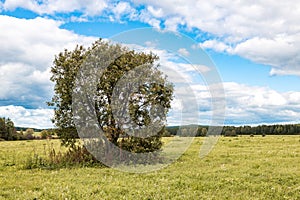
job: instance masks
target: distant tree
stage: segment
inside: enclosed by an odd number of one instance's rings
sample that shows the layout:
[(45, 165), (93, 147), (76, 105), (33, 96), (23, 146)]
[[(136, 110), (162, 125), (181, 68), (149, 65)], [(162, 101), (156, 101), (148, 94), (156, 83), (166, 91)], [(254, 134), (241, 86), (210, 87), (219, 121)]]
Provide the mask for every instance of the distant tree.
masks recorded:
[(237, 134), (235, 130), (233, 129), (231, 132), (231, 136), (235, 136), (233, 137), (237, 136)]
[(26, 128), (25, 134), (25, 138), (28, 139), (34, 139), (34, 130), (32, 128), (28, 128), (27, 130)]
[(201, 136), (206, 136), (208, 131), (207, 130), (206, 128), (202, 128), (201, 131)]
[(19, 138), (19, 140), (26, 140), (25, 134), (23, 130), (24, 129), (20, 129), (19, 134), (18, 132)]
[(34, 134), (34, 130), (31, 128), (27, 128), (29, 129), (26, 129), (25, 133), (26, 135), (30, 134), (33, 135)]
[(13, 121), (9, 118), (0, 118), (0, 138), (4, 139), (5, 140), (17, 140), (19, 137), (15, 128)]
[[(100, 39), (93, 44), (91, 48), (86, 49), (82, 46), (78, 46), (72, 51), (66, 50), (55, 57), (54, 64), (51, 70), (52, 74), (51, 81), (55, 82), (54, 95), (48, 106), (54, 106), (55, 110), (53, 121), (57, 128), (57, 134), (61, 139), (63, 145), (70, 147), (74, 146), (78, 137), (73, 117), (72, 108), (72, 94), (75, 89), (75, 79), (81, 65), (88, 56), (91, 56), (92, 52), (96, 51), (100, 54), (106, 52), (108, 56), (119, 54), (120, 56), (113, 61), (106, 69), (99, 79), (96, 91), (97, 95), (94, 101), (95, 109), (99, 126), (104, 130), (107, 137), (111, 142), (122, 147), (126, 146), (129, 149), (138, 149), (132, 148), (128, 144), (139, 146), (147, 145), (144, 150), (151, 151), (161, 148), (160, 134), (145, 138), (137, 138), (133, 136), (126, 135), (122, 128), (116, 121), (113, 115), (112, 108), (112, 100), (113, 90), (121, 77), (130, 71), (142, 65), (146, 65), (150, 68), (147, 74), (140, 73), (131, 79), (137, 79), (141, 77), (151, 75), (156, 77), (160, 80), (160, 84), (145, 82), (135, 94), (122, 94), (130, 97), (129, 113), (131, 118), (138, 127), (143, 127), (148, 125), (152, 122), (149, 115), (156, 104), (162, 105), (165, 109), (163, 113), (165, 116), (170, 108), (173, 92), (173, 88), (171, 84), (167, 82), (166, 77), (156, 68), (159, 67), (153, 63), (159, 59), (156, 55), (137, 52), (128, 49), (117, 44), (111, 44)], [(123, 86), (130, 88), (132, 83), (128, 82)], [(121, 141), (126, 141), (126, 145), (120, 145)], [(157, 115), (154, 119), (166, 117)], [(120, 137), (125, 138), (126, 136), (127, 140), (119, 140)], [(161, 135), (164, 131), (163, 129), (160, 131)], [(140, 147), (138, 151), (143, 151)]]
[(6, 126), (9, 137), (8, 140), (17, 140), (18, 138), (17, 132), (14, 125), (13, 121), (8, 118), (6, 122)]
[(0, 118), (0, 138), (8, 140), (7, 139), (8, 137), (7, 138), (8, 134), (7, 132), (5, 118)]
[(43, 130), (42, 132), (41, 130), (41, 137), (42, 139), (46, 139), (50, 134), (47, 130)]
[(289, 133), (293, 135), (296, 134), (296, 130), (295, 125), (292, 125), (289, 131)]
[[(179, 128), (179, 126), (173, 126), (171, 127), (166, 127), (167, 131), (172, 135), (176, 135)], [(200, 130), (199, 128), (198, 130)]]
[(236, 132), (233, 128), (232, 130), (229, 129), (225, 131), (224, 136), (233, 136), (231, 137), (237, 136)]
[(162, 133), (162, 137), (170, 137), (171, 135), (171, 133), (165, 128), (163, 132)]

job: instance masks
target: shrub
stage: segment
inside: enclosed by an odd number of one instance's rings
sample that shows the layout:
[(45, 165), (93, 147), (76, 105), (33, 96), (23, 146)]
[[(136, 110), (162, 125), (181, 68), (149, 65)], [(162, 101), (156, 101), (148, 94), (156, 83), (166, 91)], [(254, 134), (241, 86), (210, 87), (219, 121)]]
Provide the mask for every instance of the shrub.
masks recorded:
[(34, 150), (33, 149), (33, 154), (29, 155), (27, 159), (24, 166), (24, 169), (30, 169), (39, 168), (52, 169), (65, 167), (80, 166), (92, 166), (96, 165), (101, 167), (105, 165), (102, 164), (91, 154), (88, 151), (84, 146), (75, 146), (74, 148), (70, 148), (65, 152), (56, 152), (52, 144), (48, 146), (48, 151), (46, 148), (46, 143), (44, 146), (44, 155), (42, 156), (39, 154)]
[(30, 128), (28, 128), (27, 130), (26, 128), (25, 135), (29, 134), (33, 135), (34, 134), (34, 130)]
[(41, 133), (41, 138), (44, 139), (46, 139), (49, 135), (50, 137), (50, 134), (47, 130), (43, 130)]
[(31, 134), (26, 134), (25, 137), (27, 140), (33, 140), (35, 137)]

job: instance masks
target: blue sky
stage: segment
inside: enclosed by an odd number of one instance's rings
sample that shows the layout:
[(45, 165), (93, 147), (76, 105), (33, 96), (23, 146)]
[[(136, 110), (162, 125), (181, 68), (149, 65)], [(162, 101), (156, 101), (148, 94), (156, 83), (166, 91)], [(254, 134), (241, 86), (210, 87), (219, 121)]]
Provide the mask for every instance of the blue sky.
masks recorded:
[[(0, 0), (0, 69), (0, 116), (11, 117), (17, 126), (27, 126), (41, 128), (51, 127), (52, 110), (46, 106), (45, 102), (49, 100), (53, 94), (53, 85), (49, 80), (49, 72), (54, 56), (65, 48), (72, 49), (77, 44), (88, 46), (98, 38), (110, 38), (138, 28), (156, 28), (162, 31), (171, 31), (183, 34), (193, 40), (195, 48), (202, 48), (210, 57), (215, 64), (221, 78), (225, 93), (226, 101), (225, 124), (229, 125), (289, 123), (300, 123), (300, 93), (299, 89), (300, 77), (300, 2), (289, 0), (276, 4), (265, 1), (258, 1), (254, 3), (249, 3), (237, 1), (192, 1), (170, 0), (158, 1), (150, 0), (132, 1), (86, 0), (63, 1), (53, 0), (28, 0), (24, 1)], [(209, 124), (212, 115), (211, 104), (211, 96), (207, 90), (207, 86), (200, 79), (189, 83), (199, 101), (199, 123)], [(163, 61), (167, 63), (166, 52), (166, 46), (152, 45), (151, 49), (159, 54)], [(174, 69), (188, 73), (188, 66), (183, 64)], [(172, 110), (170, 118), (171, 124), (176, 122), (176, 112)], [(182, 44), (181, 50), (193, 50)], [(174, 109), (181, 106), (174, 104)], [(142, 41), (136, 43), (142, 46)]]

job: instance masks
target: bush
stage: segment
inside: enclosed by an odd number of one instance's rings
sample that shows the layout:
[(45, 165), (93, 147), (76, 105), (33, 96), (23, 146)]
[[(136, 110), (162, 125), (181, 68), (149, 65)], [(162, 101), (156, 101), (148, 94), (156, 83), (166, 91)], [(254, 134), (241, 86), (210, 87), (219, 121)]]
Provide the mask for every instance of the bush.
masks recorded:
[(33, 140), (35, 137), (31, 134), (29, 133), (25, 135), (25, 139), (29, 140)]
[(31, 169), (45, 167), (47, 166), (47, 161), (38, 155), (39, 154), (34, 153), (33, 156), (29, 156), (26, 161), (24, 168), (27, 169)]
[(231, 130), (227, 130), (227, 132), (226, 130), (224, 136), (229, 137), (236, 137), (239, 135), (237, 135), (235, 130), (229, 131)]
[(34, 150), (33, 154), (28, 157), (25, 163), (24, 168), (25, 169), (44, 168), (48, 169), (52, 169), (64, 167), (81, 166), (94, 166), (92, 165), (104, 166), (91, 154), (88, 151), (84, 146), (76, 146), (72, 149), (70, 148), (65, 152), (64, 153), (60, 152), (56, 152), (54, 148), (51, 143), (47, 152), (46, 147), (45, 145), (44, 150), (44, 156), (42, 156), (38, 154)]
[(27, 130), (26, 128), (25, 135), (25, 139), (30, 140), (34, 139), (35, 138), (34, 135), (34, 130), (30, 128), (28, 128)]
[(25, 135), (31, 134), (32, 136), (34, 134), (34, 130), (30, 128), (28, 128), (27, 130), (26, 128)]
[(50, 134), (47, 130), (43, 130), (41, 133), (41, 138), (44, 139), (48, 138), (50, 135)]

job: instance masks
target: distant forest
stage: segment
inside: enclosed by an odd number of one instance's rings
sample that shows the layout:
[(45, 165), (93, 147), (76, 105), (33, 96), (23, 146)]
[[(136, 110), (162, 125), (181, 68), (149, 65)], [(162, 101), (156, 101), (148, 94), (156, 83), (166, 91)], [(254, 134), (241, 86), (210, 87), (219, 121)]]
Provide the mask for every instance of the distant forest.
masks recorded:
[[(16, 131), (23, 131), (31, 127), (15, 127)], [(30, 128), (34, 130), (34, 132), (40, 132), (44, 130), (53, 130), (51, 129), (44, 129), (34, 128)]]
[[(275, 125), (270, 125), (248, 126), (238, 126), (240, 127), (232, 126), (224, 126), (222, 130), (221, 135), (226, 136), (250, 135), (263, 135), (261, 136), (270, 135), (300, 135), (300, 124), (292, 124), (282, 125), (279, 124)], [(187, 135), (189, 135), (188, 131), (184, 131), (185, 128), (182, 127), (180, 128), (184, 130), (179, 130), (179, 126), (170, 126), (166, 128), (167, 132), (166, 131), (165, 136), (178, 135), (185, 136), (185, 132)], [(208, 126), (198, 126), (197, 132), (196, 135), (197, 137), (202, 136), (206, 136), (208, 131)]]

